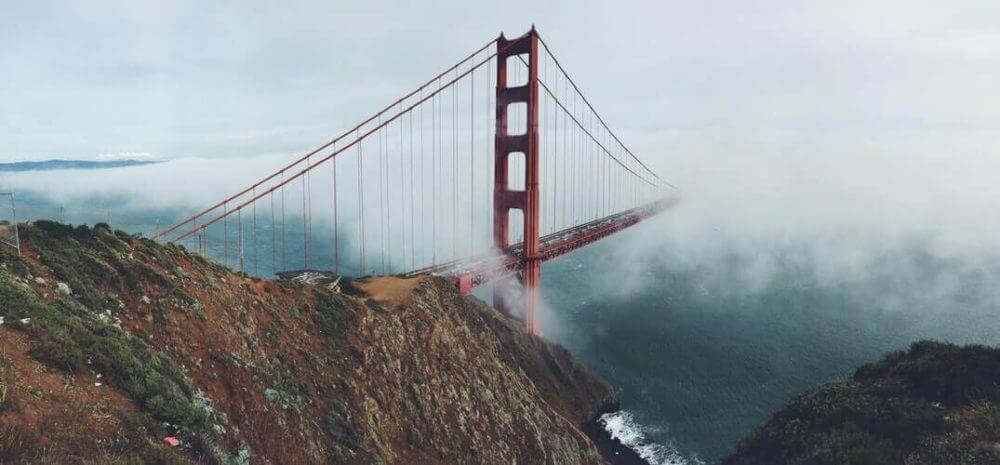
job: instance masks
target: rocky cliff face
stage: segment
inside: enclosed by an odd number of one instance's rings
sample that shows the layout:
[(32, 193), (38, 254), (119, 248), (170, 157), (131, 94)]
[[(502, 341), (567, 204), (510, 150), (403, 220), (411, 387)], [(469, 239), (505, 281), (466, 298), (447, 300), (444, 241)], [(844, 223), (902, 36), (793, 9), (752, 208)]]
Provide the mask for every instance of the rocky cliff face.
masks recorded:
[(733, 455), (722, 461), (723, 465), (840, 464), (874, 465), (891, 464), (922, 465), (960, 464), (999, 464), (1000, 457), (1000, 349), (980, 346), (959, 347), (951, 344), (924, 341), (913, 344), (907, 351), (891, 354), (881, 361), (860, 367), (851, 379), (831, 383), (800, 395), (741, 444)]
[[(606, 384), (574, 362), (564, 349), (527, 334), (478, 300), (458, 295), (449, 283), (433, 278), (371, 278), (333, 286), (256, 279), (224, 268), (172, 246), (165, 247), (101, 227), (90, 229), (40, 222), (23, 228), (23, 256), (0, 250), (0, 362), (0, 463), (165, 463), (378, 464), (598, 464), (604, 462), (581, 428), (595, 413), (615, 403)], [(166, 437), (177, 438), (181, 444), (171, 447)]]

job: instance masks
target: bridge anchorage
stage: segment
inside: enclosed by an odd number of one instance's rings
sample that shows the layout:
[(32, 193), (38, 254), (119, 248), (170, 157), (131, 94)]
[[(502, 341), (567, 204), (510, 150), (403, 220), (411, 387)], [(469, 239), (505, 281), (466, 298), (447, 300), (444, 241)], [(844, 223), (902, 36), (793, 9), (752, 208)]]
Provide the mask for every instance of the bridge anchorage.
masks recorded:
[(451, 278), (462, 293), (493, 283), (494, 306), (507, 315), (523, 322), (529, 331), (539, 335), (538, 312), (542, 263), (611, 235), (666, 210), (676, 202), (675, 187), (661, 178), (634, 154), (606, 124), (533, 27), (527, 34), (511, 39), (500, 36), (333, 139), (200, 212), (156, 233), (152, 238), (180, 244), (220, 262), (257, 275), (285, 275), (291, 270), (319, 270), (341, 275), (364, 276), (370, 273), (411, 275), (430, 274)]

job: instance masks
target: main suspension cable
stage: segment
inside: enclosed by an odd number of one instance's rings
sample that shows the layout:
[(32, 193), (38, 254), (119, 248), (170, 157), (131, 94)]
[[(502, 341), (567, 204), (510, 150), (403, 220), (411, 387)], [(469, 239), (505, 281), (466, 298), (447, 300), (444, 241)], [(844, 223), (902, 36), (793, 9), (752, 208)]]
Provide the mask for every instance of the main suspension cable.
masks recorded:
[(601, 124), (622, 148), (648, 172), (658, 180), (664, 184), (674, 189), (678, 189), (675, 185), (663, 179), (642, 162), (621, 140), (610, 128), (579, 88), (575, 82), (555, 56), (546, 42), (539, 35), (539, 41), (542, 45), (544, 50), (552, 59), (555, 64), (575, 90), (580, 95), (587, 106), (597, 117)]

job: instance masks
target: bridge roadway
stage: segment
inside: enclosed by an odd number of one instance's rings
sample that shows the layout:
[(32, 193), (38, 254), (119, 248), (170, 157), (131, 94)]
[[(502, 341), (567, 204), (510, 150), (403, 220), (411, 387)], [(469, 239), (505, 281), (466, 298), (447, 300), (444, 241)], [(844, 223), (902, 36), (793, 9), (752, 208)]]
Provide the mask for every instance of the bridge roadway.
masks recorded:
[[(676, 197), (669, 197), (651, 203), (592, 221), (547, 235), (540, 238), (540, 251), (534, 259), (544, 261), (553, 259), (583, 247), (658, 214), (674, 206), (680, 200)], [(474, 288), (519, 272), (528, 258), (523, 257), (523, 243), (516, 243), (505, 253), (497, 253), (449, 262), (420, 269), (407, 273), (408, 276), (427, 274), (453, 278), (461, 291), (466, 294)]]

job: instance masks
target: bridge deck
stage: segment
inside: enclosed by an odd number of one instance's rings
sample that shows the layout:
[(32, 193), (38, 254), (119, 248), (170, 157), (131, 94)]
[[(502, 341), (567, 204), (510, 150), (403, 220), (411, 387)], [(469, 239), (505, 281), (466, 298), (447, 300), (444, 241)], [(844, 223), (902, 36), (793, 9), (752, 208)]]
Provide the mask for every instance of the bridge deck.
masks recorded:
[[(534, 259), (547, 261), (578, 249), (658, 214), (675, 205), (679, 199), (673, 197), (654, 202), (544, 236), (540, 239), (541, 245), (539, 253)], [(523, 243), (516, 243), (505, 254), (484, 255), (423, 268), (406, 274), (411, 275), (428, 274), (466, 280), (466, 285), (460, 285), (464, 291), (516, 273), (521, 270), (526, 259), (523, 255)]]

